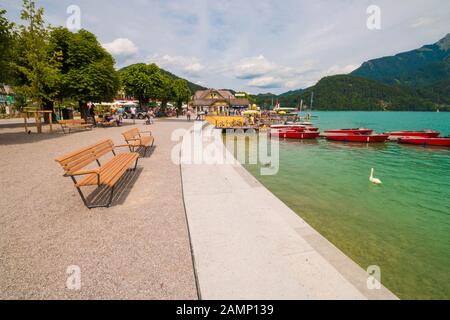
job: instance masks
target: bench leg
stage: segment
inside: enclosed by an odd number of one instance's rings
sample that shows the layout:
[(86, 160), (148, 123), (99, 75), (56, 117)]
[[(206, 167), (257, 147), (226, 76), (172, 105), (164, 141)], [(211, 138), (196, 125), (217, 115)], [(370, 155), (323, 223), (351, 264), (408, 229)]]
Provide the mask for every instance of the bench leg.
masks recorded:
[(114, 187), (111, 187), (110, 193), (108, 201), (109, 202), (105, 205), (92, 205), (88, 203), (84, 195), (79, 187), (77, 187), (77, 189), (83, 202), (88, 209), (99, 208), (105, 207), (108, 208), (111, 206), (113, 198), (114, 192)]
[(80, 188), (78, 187), (76, 187), (79, 194), (83, 202), (87, 208), (91, 209), (91, 208), (88, 203)]
[(139, 157), (136, 159), (135, 165), (133, 171), (136, 171), (138, 163)]
[[(93, 205), (89, 204), (86, 198), (82, 192), (80, 187), (76, 187), (77, 190), (85, 206), (89, 209), (104, 207), (110, 208), (109, 207), (111, 206), (113, 198), (114, 188), (115, 187), (111, 187), (109, 199), (107, 204), (105, 205)], [(71, 177), (75, 184), (76, 184), (76, 179), (73, 177)]]
[(115, 186), (111, 187), (110, 195), (108, 203), (106, 207), (109, 208), (111, 205), (113, 199), (114, 187)]

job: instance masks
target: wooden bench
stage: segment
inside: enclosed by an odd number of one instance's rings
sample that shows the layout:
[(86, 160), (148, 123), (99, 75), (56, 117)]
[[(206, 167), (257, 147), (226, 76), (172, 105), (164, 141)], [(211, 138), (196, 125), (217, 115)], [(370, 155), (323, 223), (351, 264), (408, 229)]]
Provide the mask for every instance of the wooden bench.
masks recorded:
[[(131, 152), (133, 152), (137, 149), (141, 148), (145, 148), (144, 157), (145, 157), (149, 148), (153, 147), (154, 143), (154, 138), (152, 135), (151, 131), (147, 131), (143, 132), (139, 131), (139, 129), (135, 128), (126, 131), (122, 133), (126, 142), (129, 147)], [(142, 135), (146, 133), (150, 134), (148, 135)]]
[(117, 121), (113, 119), (114, 120), (109, 121), (102, 117), (103, 118), (96, 118), (96, 121), (97, 125), (105, 127), (108, 127), (117, 126)]
[[(63, 168), (65, 172), (64, 176), (71, 177), (84, 203), (89, 209), (97, 207), (109, 207), (111, 204), (115, 185), (124, 174), (129, 169), (130, 165), (134, 163), (134, 170), (136, 170), (139, 158), (139, 154), (133, 152), (116, 154), (114, 150), (116, 148), (111, 140), (107, 139), (98, 142), (92, 145), (67, 154), (55, 159)], [(80, 188), (87, 186), (105, 186), (111, 188), (109, 199), (107, 205), (92, 205), (88, 203)], [(100, 162), (100, 158), (110, 152), (115, 156), (110, 160), (102, 165)], [(90, 170), (85, 167), (92, 167), (92, 163), (98, 166)], [(126, 147), (129, 145), (122, 145), (116, 147)], [(75, 177), (83, 177), (78, 181)]]
[(69, 120), (59, 120), (58, 123), (60, 124), (64, 134), (69, 133), (70, 133), (72, 129), (87, 129), (92, 130), (93, 124), (89, 124), (83, 119), (71, 119)]

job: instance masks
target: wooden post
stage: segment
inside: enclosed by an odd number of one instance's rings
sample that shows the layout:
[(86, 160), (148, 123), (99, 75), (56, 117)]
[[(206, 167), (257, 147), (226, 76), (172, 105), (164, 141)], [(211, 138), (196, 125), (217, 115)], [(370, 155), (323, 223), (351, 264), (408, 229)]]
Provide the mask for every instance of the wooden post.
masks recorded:
[(42, 132), (41, 118), (40, 115), (38, 111), (35, 111), (35, 116), (37, 127), (37, 131), (40, 135)]
[(53, 132), (52, 127), (52, 112), (50, 112), (52, 111), (48, 112), (49, 120), (50, 133), (51, 133)]
[(26, 111), (22, 114), (24, 114), (24, 119), (25, 133), (28, 133), (27, 119), (28, 115)]

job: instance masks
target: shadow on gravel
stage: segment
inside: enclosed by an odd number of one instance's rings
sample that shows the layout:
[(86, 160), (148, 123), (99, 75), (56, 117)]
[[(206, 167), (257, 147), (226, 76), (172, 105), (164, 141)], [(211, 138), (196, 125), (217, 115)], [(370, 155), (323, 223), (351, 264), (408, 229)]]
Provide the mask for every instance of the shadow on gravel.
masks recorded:
[[(143, 171), (143, 167), (137, 167), (136, 171), (128, 170), (119, 181), (116, 185), (114, 190), (112, 203), (110, 207), (124, 204), (130, 192), (138, 178)], [(108, 203), (111, 189), (107, 187), (101, 186), (96, 189), (86, 197), (89, 204), (94, 205), (105, 205)], [(87, 195), (88, 188), (84, 188), (83, 192)]]
[[(12, 145), (33, 143), (36, 142), (53, 139), (58, 139), (69, 135), (73, 135), (85, 132), (89, 132), (89, 130), (81, 129), (73, 129), (69, 134), (64, 134), (62, 130), (59, 125), (54, 125), (52, 133), (48, 132), (48, 126), (43, 126), (43, 133), (39, 134), (36, 131), (36, 127), (34, 123), (29, 126), (29, 133), (25, 133), (25, 130), (10, 132), (4, 132), (0, 131), (0, 145)], [(6, 129), (23, 128), (23, 124), (9, 123), (11, 124), (0, 124), (0, 129)], [(98, 126), (92, 130), (107, 130), (110, 128), (117, 128), (115, 127), (104, 127)], [(120, 126), (126, 130), (126, 127), (133, 126), (133, 123), (126, 122)]]
[(64, 138), (64, 134), (61, 132), (45, 133), (39, 134), (35, 133), (27, 134), (21, 131), (22, 132), (0, 132), (0, 145), (10, 145), (25, 144), (37, 142), (45, 140)]

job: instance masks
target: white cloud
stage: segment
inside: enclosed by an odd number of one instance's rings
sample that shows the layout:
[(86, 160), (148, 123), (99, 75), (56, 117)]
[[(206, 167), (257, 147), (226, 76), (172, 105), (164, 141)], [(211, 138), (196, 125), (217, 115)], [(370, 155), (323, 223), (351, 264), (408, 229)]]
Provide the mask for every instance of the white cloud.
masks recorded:
[(284, 86), (284, 82), (282, 79), (270, 76), (264, 76), (266, 77), (262, 77), (256, 78), (248, 82), (248, 85), (252, 87), (263, 88), (267, 89), (274, 88), (280, 88)]
[(234, 76), (239, 79), (250, 79), (258, 77), (266, 74), (271, 71), (275, 70), (277, 67), (276, 65), (268, 61), (263, 55), (259, 55), (259, 56), (247, 58), (240, 60), (233, 68)]
[[(450, 0), (416, 0), (400, 1), (378, 0), (376, 4), (382, 8), (382, 29), (379, 33), (368, 30), (366, 26), (367, 15), (366, 10), (371, 1), (341, 0), (325, 0), (309, 1), (287, 0), (281, 1), (259, 0), (240, 1), (236, 0), (216, 1), (192, 0), (155, 1), (131, 0), (124, 4), (109, 5), (109, 0), (78, 0), (77, 4), (83, 9), (83, 27), (96, 35), (116, 59), (118, 67), (137, 62), (148, 62), (147, 57), (153, 57), (153, 61), (172, 72), (190, 80), (201, 80), (205, 86), (257, 92), (267, 92), (266, 88), (251, 87), (250, 84), (260, 86), (278, 86), (282, 82), (283, 86), (269, 91), (280, 94), (288, 89), (304, 88), (317, 82), (323, 76), (352, 70), (348, 65), (359, 64), (365, 61), (417, 48), (437, 41), (448, 32), (450, 25)], [(66, 18), (63, 14), (67, 6), (67, 1), (46, 0), (41, 2), (48, 22), (54, 25), (64, 25)], [(20, 22), (20, 6), (16, 5), (17, 0), (8, 0), (1, 2), (8, 11), (7, 16), (16, 22)], [(154, 57), (155, 52), (163, 55)]]
[(427, 26), (433, 23), (433, 19), (426, 17), (421, 17), (417, 19), (409, 26), (412, 28), (417, 28)]
[(126, 38), (119, 38), (109, 43), (106, 43), (102, 45), (105, 49), (113, 55), (115, 56), (119, 56), (126, 57), (131, 56), (137, 53), (138, 49), (136, 45), (130, 40)]
[(155, 63), (160, 67), (169, 71), (174, 72), (181, 72), (187, 75), (196, 77), (200, 76), (202, 72), (206, 69), (197, 57), (179, 56), (164, 55), (154, 54), (147, 59), (149, 63)]
[(248, 86), (266, 89), (287, 88), (291, 89), (299, 86), (300, 85), (310, 84), (310, 81), (306, 81), (305, 77), (310, 71), (314, 64), (310, 61), (305, 62), (302, 66), (290, 67), (279, 64), (269, 60), (262, 55), (259, 56), (244, 58), (233, 64), (229, 70), (236, 79), (250, 80), (247, 83)]

